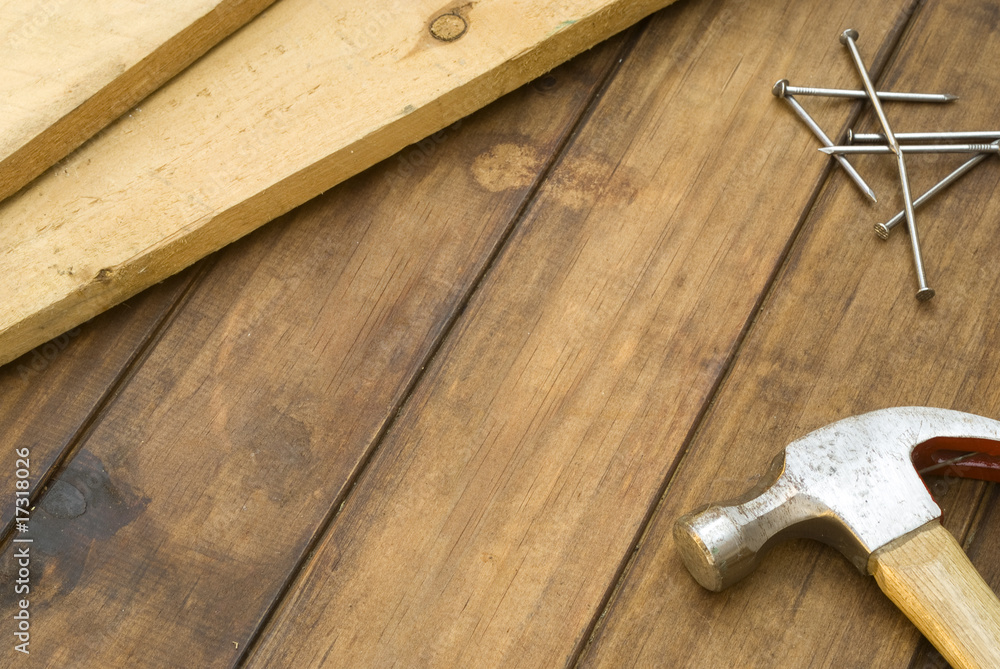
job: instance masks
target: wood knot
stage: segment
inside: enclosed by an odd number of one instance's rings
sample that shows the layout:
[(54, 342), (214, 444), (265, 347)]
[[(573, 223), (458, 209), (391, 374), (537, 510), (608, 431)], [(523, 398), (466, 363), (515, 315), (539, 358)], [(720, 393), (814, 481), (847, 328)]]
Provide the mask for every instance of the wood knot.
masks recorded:
[(435, 39), (446, 42), (455, 41), (464, 35), (467, 30), (468, 25), (464, 18), (455, 13), (446, 13), (439, 16), (432, 21), (429, 27), (430, 33)]
[(70, 519), (80, 516), (86, 511), (87, 505), (85, 496), (78, 488), (62, 480), (56, 480), (41, 499), (41, 507), (51, 515), (57, 518)]

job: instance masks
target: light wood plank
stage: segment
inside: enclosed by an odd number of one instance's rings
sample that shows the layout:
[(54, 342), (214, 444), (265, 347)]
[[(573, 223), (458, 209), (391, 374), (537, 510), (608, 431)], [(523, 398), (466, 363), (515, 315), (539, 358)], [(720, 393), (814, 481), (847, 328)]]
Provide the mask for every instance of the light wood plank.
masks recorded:
[(98, 2), (76, 2), (69, 0), (1, 0), (0, 5), (0, 159), (0, 199), (8, 197), (65, 156), (271, 4), (273, 0), (174, 0), (168, 3), (152, 3), (135, 0), (102, 0)]
[[(144, 102), (140, 110), (123, 119), (24, 192), (0, 206), (0, 293), (9, 296), (0, 307), (0, 362), (4, 362), (173, 273), (415, 141), (429, 135), (637, 21), (670, 0), (564, 0), (539, 3), (520, 0), (443, 6), (436, 0), (371, 2), (367, 0), (284, 0)], [(429, 35), (428, 24), (449, 10), (468, 24), (468, 31), (455, 41), (440, 42)]]
[[(844, 11), (858, 17), (858, 28), (883, 35), (896, 17), (862, 3), (845, 7), (822, 3), (722, 3), (679, 4), (656, 16), (561, 162), (438, 356), (270, 625), (247, 666), (558, 667), (573, 661), (682, 445), (740, 337), (826, 164), (812, 139), (769, 94), (772, 83), (804, 61), (823, 62), (831, 48), (814, 37), (826, 28), (834, 46)], [(849, 104), (825, 120), (842, 126)], [(847, 84), (853, 75), (847, 68), (831, 78)], [(660, 656), (645, 666), (671, 666)]]
[[(670, 485), (637, 557), (582, 667), (704, 666), (910, 666), (921, 635), (866, 576), (862, 575), (834, 550), (814, 542), (798, 541), (779, 546), (747, 580), (718, 595), (701, 589), (686, 572), (676, 552), (670, 530), (677, 517), (702, 503), (732, 497), (749, 487), (784, 444), (834, 420), (890, 405), (932, 405), (1000, 417), (1000, 391), (995, 372), (1000, 360), (1000, 267), (993, 261), (1000, 249), (994, 221), (1000, 219), (1000, 172), (994, 162), (969, 174), (952, 190), (917, 213), (928, 271), (938, 296), (926, 304), (917, 303), (908, 239), (900, 234), (883, 243), (873, 237), (871, 224), (888, 219), (901, 206), (895, 164), (872, 156), (855, 163), (882, 199), (872, 208), (858, 201), (851, 185), (841, 178), (823, 192), (725, 383)], [(991, 28), (992, 7), (949, 0), (922, 5), (882, 85), (893, 90), (953, 91), (962, 99), (948, 108), (908, 105), (886, 108), (891, 122), (899, 131), (932, 128), (974, 129), (996, 124), (994, 101), (1000, 90), (990, 64), (1000, 52), (1000, 39)], [(983, 483), (936, 480), (930, 489), (946, 495), (944, 521), (959, 538), (965, 534)], [(918, 194), (963, 161), (956, 156), (906, 161)], [(869, 57), (883, 32), (858, 25), (862, 55)], [(986, 566), (996, 564), (996, 554), (977, 553), (973, 561)], [(868, 113), (857, 128), (866, 132), (878, 126)], [(825, 31), (829, 51), (837, 52), (836, 34)], [(846, 55), (840, 53), (838, 69), (849, 67)]]
[[(548, 167), (619, 55), (621, 40), (613, 40), (483, 111), (414, 146), (218, 255), (212, 268), (112, 404), (100, 415), (32, 518), (37, 588), (32, 593), (32, 660), (45, 666), (233, 667), (331, 509), (337, 507), (351, 481), (517, 217), (540, 174)], [(13, 587), (0, 591), (1, 614), (13, 620)], [(72, 517), (72, 499), (86, 501), (86, 512)]]

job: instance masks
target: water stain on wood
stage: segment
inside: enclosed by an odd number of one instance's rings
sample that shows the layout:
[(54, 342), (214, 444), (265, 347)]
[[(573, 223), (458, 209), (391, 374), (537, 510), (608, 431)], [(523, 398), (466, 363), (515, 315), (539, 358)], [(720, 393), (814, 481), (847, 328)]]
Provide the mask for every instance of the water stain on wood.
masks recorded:
[(635, 170), (615, 158), (592, 153), (584, 155), (576, 155), (565, 160), (553, 174), (550, 181), (550, 192), (561, 205), (570, 210), (581, 211), (593, 207), (597, 201), (604, 200), (617, 202), (623, 205), (631, 202), (638, 194)]
[(303, 472), (312, 465), (312, 431), (301, 421), (274, 406), (258, 409), (252, 415), (239, 411), (232, 413), (227, 421), (227, 427), (233, 446), (246, 450), (247, 456), (243, 467), (245, 486), (264, 492), (270, 501), (279, 504), (285, 503), (296, 489), (296, 484)]
[(43, 498), (40, 507), (54, 518), (69, 519), (75, 518), (85, 513), (87, 506), (86, 498), (80, 489), (64, 480), (57, 480), (51, 486)]
[(487, 191), (498, 192), (513, 189), (529, 187), (537, 177), (544, 159), (541, 148), (533, 146), (509, 143), (501, 143), (478, 155), (473, 161), (471, 169), (476, 182)]
[[(49, 486), (31, 513), (26, 534), (15, 531), (17, 538), (30, 539), (31, 562), (30, 597), (37, 600), (48, 601), (65, 595), (75, 587), (84, 571), (93, 543), (107, 541), (119, 530), (134, 521), (144, 511), (150, 500), (137, 494), (123, 483), (112, 481), (102, 461), (89, 451), (83, 450), (77, 454)], [(14, 549), (27, 544), (8, 544), (0, 559), (0, 608), (13, 607), (21, 595), (14, 595), (14, 582), (17, 577), (18, 567)]]

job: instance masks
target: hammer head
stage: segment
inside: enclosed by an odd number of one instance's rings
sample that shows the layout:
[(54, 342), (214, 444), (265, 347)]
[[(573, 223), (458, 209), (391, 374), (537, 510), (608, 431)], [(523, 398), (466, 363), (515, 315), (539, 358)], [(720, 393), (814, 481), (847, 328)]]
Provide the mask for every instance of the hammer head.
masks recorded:
[(889, 542), (940, 517), (941, 512), (912, 465), (911, 454), (916, 447), (929, 441), (971, 440), (968, 450), (1000, 450), (1000, 422), (971, 414), (928, 407), (898, 407), (847, 418), (819, 429), (788, 445), (772, 462), (770, 470), (753, 489), (737, 500), (708, 505), (678, 519), (673, 534), (683, 561), (699, 583), (716, 592), (738, 581), (754, 569), (765, 551), (778, 540), (795, 537), (812, 537), (838, 548), (865, 574), (870, 554)]

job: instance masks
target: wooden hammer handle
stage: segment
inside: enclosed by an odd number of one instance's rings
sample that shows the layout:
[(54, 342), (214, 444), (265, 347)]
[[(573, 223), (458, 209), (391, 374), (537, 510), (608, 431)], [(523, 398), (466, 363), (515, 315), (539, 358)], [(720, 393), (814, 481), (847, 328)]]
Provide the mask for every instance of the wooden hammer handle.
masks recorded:
[(956, 669), (975, 668), (979, 669), (1000, 668), (1000, 601), (983, 579), (953, 536), (936, 520), (878, 549), (869, 558), (868, 569), (884, 592)]

